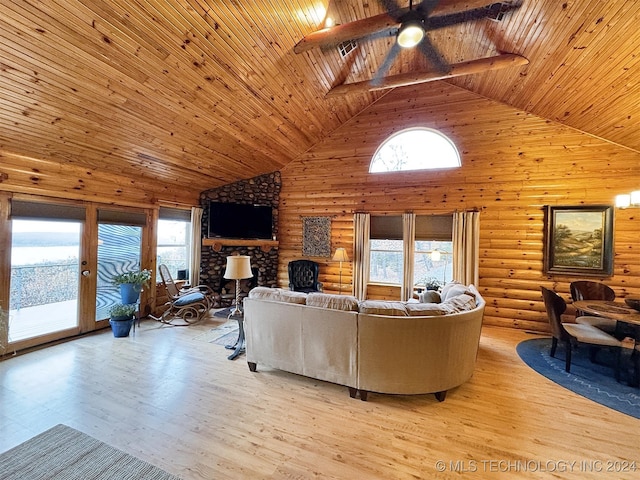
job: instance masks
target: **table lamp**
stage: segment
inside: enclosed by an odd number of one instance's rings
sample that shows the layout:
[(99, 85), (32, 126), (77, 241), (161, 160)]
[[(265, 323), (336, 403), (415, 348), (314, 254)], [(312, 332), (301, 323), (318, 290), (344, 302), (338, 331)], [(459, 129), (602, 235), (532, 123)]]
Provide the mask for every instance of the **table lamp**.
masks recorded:
[(232, 316), (238, 315), (242, 315), (242, 311), (240, 307), (240, 301), (239, 297), (240, 293), (240, 280), (253, 277), (253, 272), (251, 271), (250, 256), (238, 255), (227, 257), (226, 269), (223, 278), (236, 280), (235, 297), (235, 306), (231, 313)]

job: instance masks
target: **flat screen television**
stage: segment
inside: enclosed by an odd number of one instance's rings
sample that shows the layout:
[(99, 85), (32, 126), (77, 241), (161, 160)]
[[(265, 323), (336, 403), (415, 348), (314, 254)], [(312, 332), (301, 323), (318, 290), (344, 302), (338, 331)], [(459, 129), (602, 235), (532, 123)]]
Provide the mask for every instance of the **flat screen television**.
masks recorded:
[(271, 240), (273, 232), (272, 230), (273, 214), (271, 206), (248, 204), (230, 203), (211, 201), (209, 205), (208, 234), (208, 238), (250, 239)]

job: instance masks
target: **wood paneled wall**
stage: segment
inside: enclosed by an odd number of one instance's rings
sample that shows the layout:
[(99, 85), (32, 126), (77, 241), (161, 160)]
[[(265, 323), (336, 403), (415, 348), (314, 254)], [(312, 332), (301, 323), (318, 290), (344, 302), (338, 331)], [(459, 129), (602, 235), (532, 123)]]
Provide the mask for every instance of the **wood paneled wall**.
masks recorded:
[[(342, 245), (353, 259), (353, 212), (360, 211), (375, 213), (413, 211), (420, 214), (452, 212), (456, 210), (476, 208), (481, 212), (479, 288), (487, 301), (484, 323), (547, 331), (547, 321), (540, 292), (541, 285), (553, 288), (569, 300), (569, 283), (576, 277), (543, 274), (544, 205), (613, 204), (615, 195), (640, 188), (640, 155), (636, 152), (490, 100), (443, 82), (393, 90), (368, 109), (348, 122), (300, 158), (283, 169), (280, 216), (280, 256), (279, 285), (286, 286), (286, 265), (289, 260), (302, 257), (302, 216), (332, 216), (332, 251)], [(414, 125), (434, 128), (449, 136), (461, 152), (463, 166), (459, 169), (400, 173), (368, 174), (371, 158), (379, 144), (391, 134)], [(640, 208), (615, 211), (615, 273), (602, 281), (613, 287), (619, 297), (630, 295), (640, 296)], [(321, 264), (321, 278), (327, 291), (338, 291), (339, 265), (328, 258), (313, 258)], [(352, 265), (343, 264), (343, 293), (351, 289)], [(574, 311), (568, 308), (568, 319)]]

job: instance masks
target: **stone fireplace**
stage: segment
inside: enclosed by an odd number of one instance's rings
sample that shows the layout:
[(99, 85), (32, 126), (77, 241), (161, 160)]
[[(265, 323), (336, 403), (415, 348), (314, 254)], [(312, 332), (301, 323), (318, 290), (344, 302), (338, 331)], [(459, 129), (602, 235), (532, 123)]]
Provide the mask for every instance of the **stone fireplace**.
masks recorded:
[(200, 194), (200, 204), (203, 209), (202, 230), (203, 243), (200, 270), (200, 283), (208, 285), (216, 292), (224, 294), (223, 302), (214, 307), (228, 306), (229, 280), (223, 279), (226, 263), (226, 257), (232, 255), (248, 255), (251, 259), (252, 270), (257, 273), (257, 278), (252, 281), (241, 281), (241, 291), (246, 290), (252, 285), (277, 287), (278, 257), (278, 248), (276, 242), (272, 242), (268, 245), (258, 244), (254, 241), (247, 241), (247, 246), (238, 240), (232, 241), (233, 245), (226, 245), (224, 241), (214, 243), (213, 239), (207, 239), (209, 217), (208, 206), (210, 201), (243, 203), (265, 205), (271, 205), (273, 209), (273, 230), (274, 238), (278, 239), (278, 215), (279, 197), (281, 186), (280, 172), (272, 172), (267, 174), (230, 184), (217, 188), (205, 191)]

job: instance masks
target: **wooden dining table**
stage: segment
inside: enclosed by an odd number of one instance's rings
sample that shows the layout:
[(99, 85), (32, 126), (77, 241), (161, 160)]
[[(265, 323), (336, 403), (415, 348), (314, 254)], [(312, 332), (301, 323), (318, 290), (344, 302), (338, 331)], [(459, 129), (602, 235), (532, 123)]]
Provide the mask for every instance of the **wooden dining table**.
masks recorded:
[(640, 311), (634, 309), (628, 306), (623, 302), (600, 300), (582, 300), (571, 303), (577, 310), (593, 315), (613, 319), (619, 322), (623, 322), (630, 325), (640, 326)]
[[(628, 306), (624, 302), (620, 302), (601, 300), (582, 300), (571, 303), (577, 310), (588, 314), (612, 319), (616, 321), (616, 335), (618, 338), (629, 337), (633, 339), (630, 344), (623, 340), (623, 347), (634, 349), (640, 344), (640, 311), (634, 309)], [(629, 385), (637, 388), (640, 387), (640, 367), (636, 365), (632, 378), (629, 382)]]

